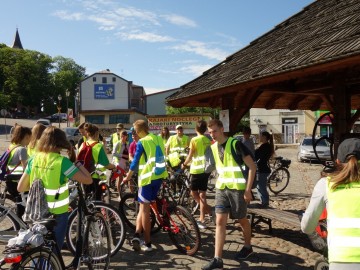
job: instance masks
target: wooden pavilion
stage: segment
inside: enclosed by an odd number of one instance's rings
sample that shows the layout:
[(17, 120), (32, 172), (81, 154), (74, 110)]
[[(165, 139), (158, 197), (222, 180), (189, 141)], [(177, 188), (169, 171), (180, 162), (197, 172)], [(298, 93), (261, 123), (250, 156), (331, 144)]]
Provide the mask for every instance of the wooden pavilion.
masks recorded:
[[(238, 122), (250, 108), (254, 108), (302, 110), (328, 110), (333, 112), (335, 147), (339, 142), (342, 136), (349, 132), (353, 124), (360, 117), (360, 0), (317, 0), (298, 13), (278, 25), (272, 30), (256, 39), (244, 48), (229, 56), (222, 62), (206, 71), (199, 77), (182, 86), (179, 91), (167, 98), (167, 104), (174, 107), (194, 106), (201, 107), (216, 107), (229, 110), (230, 120), (230, 133), (235, 131)], [(351, 110), (357, 110), (355, 114), (351, 115)]]

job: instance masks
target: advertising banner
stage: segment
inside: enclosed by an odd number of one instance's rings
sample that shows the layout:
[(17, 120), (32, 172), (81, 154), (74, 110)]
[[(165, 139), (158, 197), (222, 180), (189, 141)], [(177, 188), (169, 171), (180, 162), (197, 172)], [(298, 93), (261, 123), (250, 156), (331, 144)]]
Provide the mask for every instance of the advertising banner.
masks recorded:
[(197, 121), (202, 120), (208, 121), (211, 119), (210, 115), (206, 114), (202, 114), (204, 115), (187, 115), (189, 116), (181, 115), (173, 115), (153, 116), (149, 116), (151, 115), (146, 116), (147, 118), (150, 130), (154, 131), (156, 130), (160, 130), (165, 126), (169, 128), (169, 130), (175, 130), (176, 125), (182, 125), (184, 129), (195, 129), (195, 128)]
[(113, 84), (95, 84), (94, 87), (94, 99), (115, 99), (115, 85)]

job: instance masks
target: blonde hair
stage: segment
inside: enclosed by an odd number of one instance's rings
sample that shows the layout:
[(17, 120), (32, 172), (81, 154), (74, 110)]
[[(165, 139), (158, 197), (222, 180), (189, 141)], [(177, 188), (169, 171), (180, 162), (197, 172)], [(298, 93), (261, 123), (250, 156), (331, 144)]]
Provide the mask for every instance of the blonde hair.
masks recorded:
[(333, 190), (335, 190), (339, 185), (352, 183), (353, 182), (359, 182), (360, 180), (360, 176), (359, 165), (358, 161), (355, 156), (350, 156), (347, 162), (345, 163), (337, 164), (336, 167), (335, 172), (331, 173), (330, 176), (330, 180), (333, 184), (331, 188)]
[(43, 132), (46, 128), (46, 126), (40, 123), (38, 123), (32, 128), (31, 133), (32, 133), (31, 136), (30, 141), (28, 145), (29, 148), (35, 148), (37, 142), (40, 138)]
[(147, 122), (144, 120), (141, 119), (136, 121), (133, 124), (133, 125), (136, 131), (136, 133), (140, 133), (139, 132), (143, 131), (147, 133), (148, 133), (149, 128)]
[(47, 153), (52, 152), (56, 152), (60, 149), (64, 149), (71, 150), (72, 148), (71, 143), (67, 140), (65, 132), (60, 129), (53, 126), (50, 126), (45, 129), (40, 138), (37, 145), (37, 148), (39, 152), (43, 152)]

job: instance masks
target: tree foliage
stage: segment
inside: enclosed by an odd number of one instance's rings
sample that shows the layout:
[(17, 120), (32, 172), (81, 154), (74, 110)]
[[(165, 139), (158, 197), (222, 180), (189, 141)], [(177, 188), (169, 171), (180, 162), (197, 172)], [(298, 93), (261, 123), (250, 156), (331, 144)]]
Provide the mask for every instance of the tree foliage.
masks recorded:
[[(48, 109), (46, 113), (50, 114), (57, 110), (54, 103), (60, 93), (65, 101), (65, 92), (68, 88), (72, 98), (74, 95), (77, 84), (85, 77), (85, 68), (78, 65), (72, 59), (59, 56), (53, 58), (43, 53), (37, 51), (8, 48), (5, 44), (0, 44), (0, 104), (1, 108), (13, 109), (25, 107), (28, 112), (32, 111), (39, 114), (41, 105)], [(69, 97), (69, 105), (73, 107), (74, 99)]]

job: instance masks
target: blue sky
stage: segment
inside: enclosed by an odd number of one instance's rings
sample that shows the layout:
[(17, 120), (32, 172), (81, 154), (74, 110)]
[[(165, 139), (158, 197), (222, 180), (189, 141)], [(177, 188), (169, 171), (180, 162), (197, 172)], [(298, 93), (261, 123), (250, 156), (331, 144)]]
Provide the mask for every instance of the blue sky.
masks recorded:
[(54, 57), (60, 55), (72, 59), (85, 68), (88, 75), (108, 68), (114, 73), (138, 85), (142, 85), (148, 94), (154, 92), (176, 88), (198, 77), (201, 73), (225, 59), (229, 55), (248, 45), (251, 41), (271, 30), (278, 24), (300, 11), (314, 1), (310, 0), (96, 0), (1, 0), (0, 33), (0, 42), (11, 46), (17, 26), (24, 49), (36, 50)]

